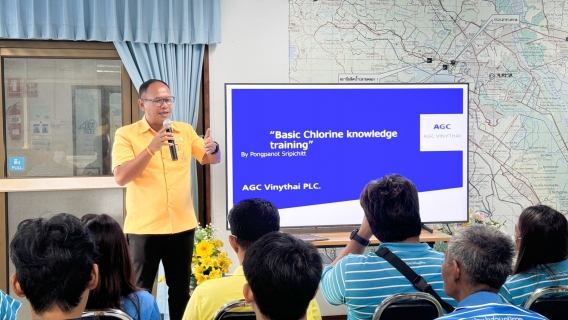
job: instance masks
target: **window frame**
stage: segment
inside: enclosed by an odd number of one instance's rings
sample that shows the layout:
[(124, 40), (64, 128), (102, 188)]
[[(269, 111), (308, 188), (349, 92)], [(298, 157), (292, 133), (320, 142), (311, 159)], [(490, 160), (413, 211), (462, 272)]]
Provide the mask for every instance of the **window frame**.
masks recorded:
[[(63, 177), (28, 177), (8, 178), (6, 163), (6, 143), (5, 130), (0, 131), (0, 165), (2, 169), (0, 179), (0, 235), (4, 235), (0, 240), (0, 289), (9, 292), (8, 255), (8, 222), (7, 201), (8, 193), (13, 192), (46, 191), (83, 190), (104, 189), (114, 189), (121, 188), (125, 191), (124, 187), (118, 186), (112, 176), (95, 177), (85, 176)], [(0, 100), (3, 107), (0, 113), (0, 122), (5, 129), (4, 86), (4, 58), (23, 58), (100, 59), (121, 59), (112, 43), (63, 41), (21, 40), (0, 40), (0, 76), (2, 80), (2, 90), (0, 90)], [(121, 64), (122, 111), (123, 117), (123, 125), (129, 124), (138, 120), (139, 115), (137, 102), (138, 94), (123, 64)], [(123, 216), (125, 213), (125, 207), (123, 203)]]

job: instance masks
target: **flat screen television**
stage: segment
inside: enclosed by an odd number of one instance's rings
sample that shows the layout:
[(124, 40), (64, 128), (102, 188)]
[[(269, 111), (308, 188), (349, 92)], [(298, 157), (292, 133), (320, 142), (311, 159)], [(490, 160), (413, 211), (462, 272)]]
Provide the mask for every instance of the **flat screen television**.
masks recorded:
[(360, 225), (364, 213), (359, 203), (360, 193), (369, 181), (394, 173), (400, 174), (413, 181), (419, 192), (420, 212), (423, 223), (463, 222), (468, 220), (467, 158), (468, 146), (468, 84), (462, 83), (430, 84), (226, 84), (227, 168), (227, 211), (240, 200), (251, 198), (261, 198), (269, 200), (279, 208), (282, 227), (335, 226)]

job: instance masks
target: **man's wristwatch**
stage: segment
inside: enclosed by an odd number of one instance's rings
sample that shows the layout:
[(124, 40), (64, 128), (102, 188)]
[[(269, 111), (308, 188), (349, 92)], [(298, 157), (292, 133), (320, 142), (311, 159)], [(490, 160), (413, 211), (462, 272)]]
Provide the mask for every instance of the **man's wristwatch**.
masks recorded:
[(216, 147), (215, 149), (211, 154), (215, 155), (216, 154), (219, 152), (219, 147), (218, 143), (214, 141), (215, 145), (216, 143)]
[(354, 229), (351, 233), (349, 238), (350, 240), (354, 240), (360, 244), (364, 246), (368, 246), (370, 243), (370, 241), (365, 239), (361, 237), (357, 234), (359, 230), (360, 229)]

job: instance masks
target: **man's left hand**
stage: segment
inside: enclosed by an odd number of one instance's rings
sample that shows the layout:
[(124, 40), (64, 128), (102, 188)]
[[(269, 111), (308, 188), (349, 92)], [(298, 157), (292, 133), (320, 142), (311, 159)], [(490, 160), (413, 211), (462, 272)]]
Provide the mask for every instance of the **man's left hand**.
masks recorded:
[(211, 154), (216, 151), (217, 146), (213, 139), (212, 138), (210, 133), (210, 129), (207, 129), (207, 130), (204, 137), (205, 148), (206, 154)]

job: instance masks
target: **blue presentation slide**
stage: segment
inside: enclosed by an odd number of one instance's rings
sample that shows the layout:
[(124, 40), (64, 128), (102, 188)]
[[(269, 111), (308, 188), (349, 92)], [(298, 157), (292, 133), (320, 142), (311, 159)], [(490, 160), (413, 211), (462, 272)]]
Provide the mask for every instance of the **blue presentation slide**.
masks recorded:
[(264, 198), (274, 203), (281, 212), (282, 226), (323, 226), (360, 224), (363, 214), (358, 201), (361, 192), (366, 184), (387, 174), (398, 173), (412, 180), (420, 193), (421, 215), (423, 222), (467, 221), (467, 84), (392, 85), (255, 85), (227, 84), (228, 186), (228, 207), (246, 198)]

